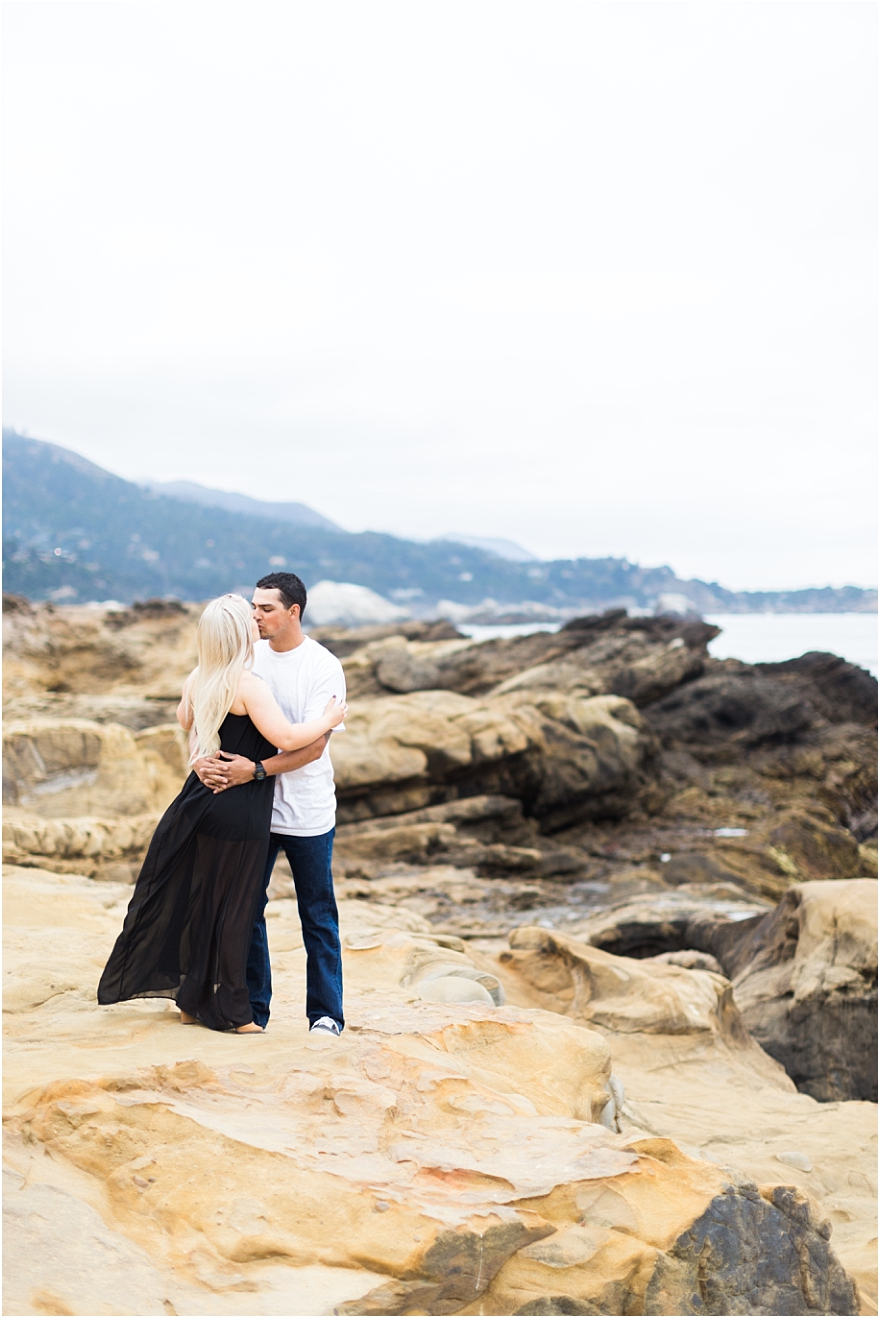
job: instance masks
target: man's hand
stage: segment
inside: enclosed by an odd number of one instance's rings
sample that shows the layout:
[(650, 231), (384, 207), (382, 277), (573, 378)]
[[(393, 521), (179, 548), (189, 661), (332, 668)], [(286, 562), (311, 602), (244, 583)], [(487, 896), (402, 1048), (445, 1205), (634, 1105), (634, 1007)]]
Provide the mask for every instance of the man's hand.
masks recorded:
[(231, 755), (221, 751), (217, 753), (215, 765), (211, 771), (212, 782), (208, 783), (205, 779), (207, 785), (212, 786), (215, 794), (227, 788), (237, 786), (254, 780), (255, 770), (255, 762), (249, 758), (238, 755)]
[(241, 756), (231, 756), (223, 752), (218, 752), (213, 756), (201, 758), (193, 764), (194, 771), (202, 783), (217, 793), (231, 786), (239, 785), (253, 779), (255, 766), (253, 761)]
[[(216, 794), (228, 788), (244, 784), (254, 779), (255, 763), (248, 758), (220, 751), (210, 757), (204, 757), (194, 763), (193, 768), (202, 783), (210, 788)], [(263, 761), (267, 776), (272, 776), (297, 769), (320, 758), (331, 735), (327, 732), (308, 746), (296, 751), (280, 753)]]

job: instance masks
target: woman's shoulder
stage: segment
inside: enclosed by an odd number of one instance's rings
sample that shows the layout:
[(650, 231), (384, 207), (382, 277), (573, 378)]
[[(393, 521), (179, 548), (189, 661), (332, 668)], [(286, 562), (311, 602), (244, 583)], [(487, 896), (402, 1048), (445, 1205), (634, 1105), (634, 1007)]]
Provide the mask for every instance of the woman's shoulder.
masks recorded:
[(236, 694), (238, 700), (246, 699), (250, 696), (260, 696), (269, 689), (259, 673), (245, 670), (238, 679), (238, 686)]
[(249, 671), (244, 671), (240, 676), (230, 711), (237, 716), (247, 713), (249, 702), (257, 702), (264, 697), (268, 689), (264, 681), (255, 674)]
[(238, 684), (238, 691), (240, 694), (248, 691), (263, 690), (267, 689), (264, 679), (259, 675), (250, 670), (244, 670), (240, 676)]

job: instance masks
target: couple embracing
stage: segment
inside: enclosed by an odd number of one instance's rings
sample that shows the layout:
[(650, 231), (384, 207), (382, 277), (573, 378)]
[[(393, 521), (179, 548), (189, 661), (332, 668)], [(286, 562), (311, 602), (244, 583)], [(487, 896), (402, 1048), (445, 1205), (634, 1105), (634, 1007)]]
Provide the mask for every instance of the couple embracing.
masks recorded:
[(261, 1033), (270, 1018), (271, 976), (264, 913), (270, 876), (280, 849), (286, 853), (293, 873), (307, 959), (306, 1011), (310, 1029), (338, 1035), (344, 1027), (341, 956), (331, 865), (335, 818), (335, 792), (328, 746), (331, 731), (344, 728), (345, 684), (340, 661), (301, 631), (307, 591), (297, 575), (279, 571), (259, 580), (251, 604), (233, 594), (209, 602), (198, 625), (198, 666), (186, 681), (176, 717), (190, 738), (192, 772), (153, 836), (118, 939), (99, 983), (98, 1000), (102, 1005), (151, 995), (175, 999), (183, 1022), (243, 1033)]

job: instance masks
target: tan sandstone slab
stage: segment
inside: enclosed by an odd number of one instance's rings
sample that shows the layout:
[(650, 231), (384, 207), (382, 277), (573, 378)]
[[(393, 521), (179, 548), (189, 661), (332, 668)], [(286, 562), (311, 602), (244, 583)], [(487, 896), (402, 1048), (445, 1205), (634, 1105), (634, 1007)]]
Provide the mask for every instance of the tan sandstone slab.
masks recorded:
[[(709, 1272), (722, 1297), (744, 1284), (760, 1311), (778, 1311), (808, 1284), (821, 1311), (847, 1312), (853, 1292), (828, 1250), (821, 1211), (805, 1196), (781, 1189), (779, 1175), (764, 1192), (708, 1159), (694, 1158), (637, 1126), (616, 1135), (597, 1120), (610, 1104), (611, 1051), (601, 1032), (529, 1005), (496, 1007), (482, 979), (460, 980), (461, 969), (482, 970), (455, 939), (440, 938), (411, 916), (408, 929), (393, 929), (394, 913), (352, 901), (342, 907), (350, 1025), (341, 1039), (309, 1037), (302, 1014), (303, 957), (289, 900), (268, 921), (277, 976), (276, 1014), (266, 1036), (224, 1035), (181, 1025), (170, 1005), (156, 1000), (98, 1008), (93, 987), (115, 936), (130, 889), (12, 868), (6, 878), (8, 909), (6, 968), (12, 981), (6, 1050), (9, 1275), (6, 1312), (416, 1313), (511, 1312), (561, 1293), (580, 1305), (628, 1305), (628, 1311), (684, 1313), (699, 1264), (720, 1229), (784, 1242), (768, 1262), (740, 1261), (729, 1276), (720, 1256)], [(473, 985), (491, 998), (452, 1002), (433, 1001), (425, 989), (446, 979)], [(103, 1279), (91, 1285), (83, 1258)]]
[(877, 1312), (877, 1113), (875, 1104), (864, 1102), (821, 1103), (797, 1090), (780, 1065), (757, 1048), (730, 1010), (731, 985), (719, 975), (614, 956), (555, 932), (524, 928), (511, 935), (511, 952), (474, 958), (498, 975), (511, 1003), (532, 1003), (584, 1021), (609, 1041), (615, 1072), (626, 1090), (622, 1128), (673, 1139), (682, 1149), (720, 1165), (735, 1165), (761, 1185), (784, 1178), (820, 1202), (833, 1226), (835, 1247), (846, 1267), (858, 1279), (865, 1313)]

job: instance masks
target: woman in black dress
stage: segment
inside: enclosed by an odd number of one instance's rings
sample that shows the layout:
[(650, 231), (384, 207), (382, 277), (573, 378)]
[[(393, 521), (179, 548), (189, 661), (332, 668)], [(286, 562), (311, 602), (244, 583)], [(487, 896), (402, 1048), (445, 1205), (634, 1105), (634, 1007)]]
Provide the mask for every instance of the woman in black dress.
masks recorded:
[[(246, 981), (247, 954), (264, 878), (272, 811), (274, 779), (257, 780), (218, 794), (191, 773), (178, 797), (167, 809), (152, 839), (121, 931), (98, 986), (98, 1002), (105, 1004), (141, 997), (173, 997), (184, 1023), (200, 1022), (211, 1029), (262, 1032), (253, 1021)], [(322, 718), (294, 726), (286, 720), (267, 685), (250, 671), (257, 632), (246, 600), (228, 594), (208, 604), (200, 620), (198, 640), (199, 665), (186, 681), (177, 719), (190, 734), (191, 762), (221, 750), (257, 761), (310, 744), (342, 721), (346, 708), (330, 700)]]

